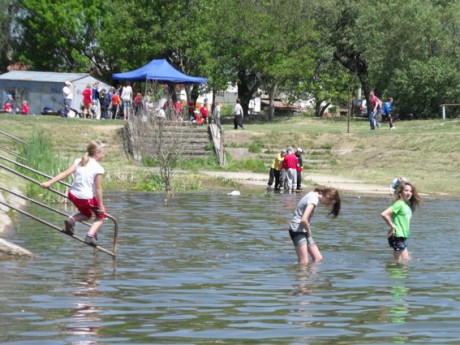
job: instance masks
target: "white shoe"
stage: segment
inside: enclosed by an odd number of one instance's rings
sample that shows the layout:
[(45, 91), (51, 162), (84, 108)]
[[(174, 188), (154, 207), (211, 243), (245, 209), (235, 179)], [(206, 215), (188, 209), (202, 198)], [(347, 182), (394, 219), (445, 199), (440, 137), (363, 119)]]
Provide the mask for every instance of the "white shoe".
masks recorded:
[(394, 126), (389, 129), (391, 130), (395, 130), (397, 128)]

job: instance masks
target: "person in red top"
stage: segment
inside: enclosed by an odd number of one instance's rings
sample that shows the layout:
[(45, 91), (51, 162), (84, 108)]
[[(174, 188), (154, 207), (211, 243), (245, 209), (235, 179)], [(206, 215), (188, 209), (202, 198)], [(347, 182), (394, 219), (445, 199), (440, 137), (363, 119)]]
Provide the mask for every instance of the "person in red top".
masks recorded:
[(179, 100), (177, 100), (174, 104), (175, 113), (176, 117), (178, 120), (182, 120), (182, 116), (183, 106), (181, 101)]
[(201, 107), (200, 110), (202, 117), (204, 120), (204, 122), (208, 123), (208, 110), (205, 102)]
[(116, 119), (119, 111), (120, 101), (120, 97), (118, 93), (116, 92), (113, 93), (111, 102), (112, 114), (112, 119)]
[(89, 110), (92, 100), (91, 101), (92, 95), (91, 85), (89, 84), (88, 83), (85, 89), (84, 89), (82, 93), (83, 99), (83, 113), (85, 118), (88, 118), (89, 116)]
[(284, 186), (285, 192), (294, 192), (297, 184), (297, 169), (298, 159), (294, 153), (294, 149), (290, 146), (286, 151), (283, 162), (282, 166), (284, 173), (285, 178), (285, 182)]
[(142, 108), (142, 94), (139, 92), (138, 92), (135, 97), (134, 100), (134, 114), (135, 116), (139, 115), (140, 112)]
[(376, 120), (377, 113), (381, 103), (380, 99), (376, 96), (375, 97), (375, 93), (372, 89), (369, 94), (370, 108), (370, 112), (369, 116), (370, 128), (371, 130), (375, 130), (375, 127), (380, 127), (380, 123)]
[(22, 114), (27, 115), (29, 115), (29, 106), (27, 101), (25, 99), (23, 102), (22, 110)]

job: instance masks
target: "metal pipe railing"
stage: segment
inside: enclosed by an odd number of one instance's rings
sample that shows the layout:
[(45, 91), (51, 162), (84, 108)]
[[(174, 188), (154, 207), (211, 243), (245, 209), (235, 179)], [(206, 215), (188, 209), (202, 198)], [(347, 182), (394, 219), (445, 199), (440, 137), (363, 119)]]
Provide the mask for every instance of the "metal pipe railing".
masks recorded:
[[(104, 215), (113, 222), (114, 226), (113, 244), (113, 248), (112, 253), (101, 247), (103, 250), (99, 249), (100, 250), (106, 252), (114, 257), (116, 256), (117, 249), (118, 243), (118, 221), (112, 216), (110, 214), (104, 213)], [(4, 188), (0, 186), (0, 189), (12, 194), (30, 201), (38, 205), (46, 208), (60, 214), (67, 216), (67, 214), (54, 209), (44, 204), (32, 199), (26, 197)], [(33, 183), (40, 185), (40, 182), (26, 175), (19, 172), (12, 168), (0, 163), (0, 167)], [(3, 159), (9, 162), (33, 172), (48, 178), (53, 178), (48, 175), (29, 167), (25, 165), (14, 161), (2, 156), (0, 156)], [(16, 208), (9, 205), (5, 205), (23, 214), (27, 215), (36, 220), (46, 225), (50, 226), (48, 222), (42, 220), (24, 211), (20, 211)], [(69, 199), (67, 195), (57, 190), (51, 188), (47, 188), (52, 192), (64, 198)], [(59, 182), (64, 185), (70, 187), (70, 184), (60, 181)], [(62, 233), (61, 229), (53, 225), (51, 226), (54, 229), (58, 229)], [(76, 236), (71, 236), (78, 240), (83, 241), (82, 239)], [(88, 226), (90, 225), (85, 222), (82, 223)], [(94, 247), (97, 249), (100, 247), (99, 246)]]
[(0, 134), (1, 134), (10, 138), (25, 145), (26, 145), (27, 157), (25, 158), (7, 149), (3, 148), (0, 148), (3, 150), (21, 159), (25, 160), (29, 160), (30, 150), (29, 144), (23, 140), (7, 132), (0, 130)]
[(35, 220), (55, 230), (65, 234), (71, 237), (96, 249), (110, 255), (114, 258), (116, 257), (116, 251), (110, 251), (100, 246), (94, 246), (87, 243), (86, 243), (84, 239), (79, 237), (78, 236), (69, 234), (65, 232), (55, 225), (48, 222), (25, 211), (20, 209), (0, 200), (0, 204), (10, 208)]

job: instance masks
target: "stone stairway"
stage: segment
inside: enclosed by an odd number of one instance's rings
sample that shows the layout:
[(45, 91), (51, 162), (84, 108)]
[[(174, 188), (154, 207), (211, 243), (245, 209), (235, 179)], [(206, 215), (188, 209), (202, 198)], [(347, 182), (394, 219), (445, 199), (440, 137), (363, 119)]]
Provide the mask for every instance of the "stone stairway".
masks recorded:
[(123, 138), (126, 152), (137, 159), (136, 150), (136, 143), (142, 142), (142, 148), (153, 152), (157, 152), (158, 147), (169, 148), (172, 150), (179, 150), (182, 159), (192, 159), (198, 157), (207, 157), (215, 155), (214, 149), (207, 125), (196, 125), (185, 122), (177, 122), (165, 121), (159, 126), (154, 126), (146, 131), (142, 131), (135, 128), (136, 124), (131, 123), (127, 123), (123, 129)]

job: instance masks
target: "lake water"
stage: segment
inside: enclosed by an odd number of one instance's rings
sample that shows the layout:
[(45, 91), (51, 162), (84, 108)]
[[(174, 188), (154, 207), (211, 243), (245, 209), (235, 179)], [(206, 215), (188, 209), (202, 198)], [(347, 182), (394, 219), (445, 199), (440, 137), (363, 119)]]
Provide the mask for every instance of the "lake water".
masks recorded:
[[(18, 345), (99, 344), (424, 344), (460, 344), (460, 258), (458, 229), (460, 201), (424, 200), (424, 206), (414, 214), (412, 223), (413, 237), (408, 245), (414, 260), (406, 265), (395, 264), (386, 241), (387, 228), (378, 214), (390, 204), (387, 196), (368, 198), (349, 197), (344, 199), (341, 216), (334, 220), (327, 219), (325, 208), (319, 207), (312, 222), (313, 235), (324, 257), (323, 263), (299, 267), (287, 231), (287, 224), (300, 195), (257, 194), (233, 196), (218, 192), (211, 194), (178, 194), (165, 207), (163, 195), (144, 193), (106, 193), (106, 204), (110, 213), (120, 219), (119, 250), (116, 262), (106, 255), (19, 215), (14, 233), (8, 239), (38, 254), (34, 259), (12, 259), (0, 261), (1, 288), (0, 297), (0, 344)], [(99, 235), (101, 245), (111, 248), (109, 227)], [(84, 236), (85, 228), (78, 226), (77, 233)], [(52, 216), (56, 223), (62, 223), (62, 217)]]

